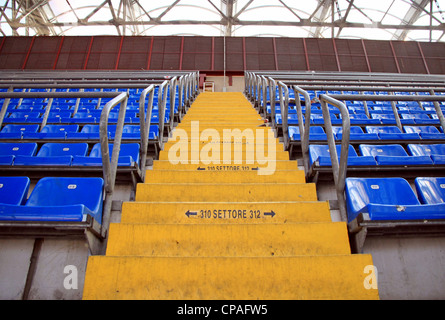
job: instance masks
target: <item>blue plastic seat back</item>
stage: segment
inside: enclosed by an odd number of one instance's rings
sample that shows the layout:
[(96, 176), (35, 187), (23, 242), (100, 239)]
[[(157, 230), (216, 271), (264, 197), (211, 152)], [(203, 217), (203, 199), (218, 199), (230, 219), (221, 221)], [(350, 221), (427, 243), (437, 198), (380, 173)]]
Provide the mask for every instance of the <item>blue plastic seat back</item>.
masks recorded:
[[(126, 144), (122, 143), (120, 147), (119, 157), (125, 157), (129, 156), (137, 163), (139, 163), (139, 152), (140, 146), (136, 143), (132, 143)], [(89, 155), (91, 157), (95, 157), (97, 158), (102, 157), (101, 146), (100, 148), (100, 143), (96, 143), (93, 147)], [(110, 158), (111, 160), (113, 149), (113, 144), (109, 144), (109, 150)]]
[(30, 132), (37, 132), (39, 128), (39, 125), (25, 125), (11, 124), (7, 124), (2, 130), (1, 132), (4, 133), (13, 133)]
[(46, 126), (42, 128), (41, 133), (51, 133), (70, 132), (77, 132), (79, 128), (79, 126), (77, 125), (46, 125)]
[(35, 154), (37, 150), (37, 143), (0, 143), (0, 156), (16, 155), (31, 156), (35, 155)]
[(438, 134), (440, 133), (438, 129), (436, 127), (432, 126), (404, 126), (404, 131), (407, 133), (427, 133)]
[(0, 203), (5, 204), (17, 205), (21, 205), (25, 203), (27, 199), (28, 192), (30, 184), (30, 179), (27, 177), (0, 177)]
[(381, 127), (375, 126), (366, 126), (366, 131), (369, 133), (402, 133), (400, 129), (398, 127), (394, 126)]
[(37, 157), (48, 157), (69, 156), (86, 156), (88, 149), (88, 143), (45, 143), (38, 152)]
[(360, 151), (363, 156), (378, 156), (382, 155), (387, 156), (408, 156), (408, 155), (404, 148), (400, 145), (395, 144), (393, 145), (369, 145), (363, 144), (359, 146)]
[(428, 145), (412, 144), (408, 144), (408, 149), (413, 156), (426, 156), (437, 155), (441, 155), (445, 156), (445, 144), (432, 144)]
[[(330, 157), (330, 153), (329, 146), (327, 145), (309, 145), (309, 151), (310, 163), (312, 166), (312, 163), (316, 161), (320, 156), (323, 157)], [(349, 144), (348, 153), (348, 157), (354, 157), (358, 156), (354, 148), (350, 145)], [(340, 157), (341, 151), (341, 145), (336, 145), (336, 149), (338, 157)]]
[(54, 206), (83, 205), (95, 214), (99, 214), (101, 212), (103, 199), (103, 178), (77, 178), (55, 177), (47, 177), (39, 180), (33, 190), (25, 206), (40, 206), (44, 207), (49, 206)]
[(439, 204), (445, 202), (445, 178), (443, 177), (437, 178), (439, 177), (419, 177), (415, 179), (415, 185), (417, 193), (421, 203), (426, 204)]
[(348, 212), (348, 221), (352, 221), (358, 214), (362, 210), (369, 204), (388, 205), (398, 205), (402, 206), (411, 205), (419, 205), (420, 203), (409, 183), (404, 178), (347, 178), (346, 181), (345, 190)]

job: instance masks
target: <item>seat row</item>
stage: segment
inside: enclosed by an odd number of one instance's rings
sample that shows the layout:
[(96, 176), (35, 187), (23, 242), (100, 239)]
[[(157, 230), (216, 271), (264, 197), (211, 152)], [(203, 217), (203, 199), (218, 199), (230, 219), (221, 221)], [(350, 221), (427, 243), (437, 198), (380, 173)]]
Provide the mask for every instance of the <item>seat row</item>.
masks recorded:
[[(430, 144), (426, 145), (420, 144), (407, 144), (408, 153), (400, 144), (381, 145), (359, 144), (360, 156), (356, 151), (352, 145), (349, 145), (348, 154), (348, 160), (347, 164), (350, 166), (401, 165), (401, 166), (410, 165), (445, 165), (445, 144)], [(317, 145), (311, 144), (309, 147), (309, 161), (311, 166), (317, 163), (320, 166), (332, 166), (328, 145)], [(340, 158), (341, 146), (337, 144), (336, 149)]]
[[(89, 147), (87, 143), (46, 143), (41, 146), (39, 150), (37, 143), (0, 143), (0, 165), (5, 166), (102, 166), (102, 155), (100, 143), (94, 144), (88, 156), (87, 154)], [(132, 166), (139, 163), (139, 155), (140, 145), (137, 143), (130, 143), (128, 144), (121, 144), (118, 163), (119, 166)], [(109, 152), (111, 157), (113, 148), (113, 144), (109, 144)]]
[[(420, 140), (441, 139), (445, 139), (445, 134), (436, 127), (434, 126), (403, 126), (404, 132), (403, 132), (396, 126), (366, 126), (365, 131), (359, 126), (350, 126), (350, 140), (372, 140), (376, 141), (381, 140)], [(327, 140), (326, 133), (322, 126), (310, 126), (309, 140)], [(297, 141), (301, 139), (299, 127), (293, 126), (288, 127), (288, 133), (290, 140)], [(342, 140), (342, 127), (335, 126), (337, 127), (332, 127), (335, 140)]]
[(17, 221), (53, 221), (76, 222), (86, 221), (88, 215), (100, 223), (102, 222), (103, 192), (104, 180), (101, 178), (87, 177), (89, 178), (46, 177), (39, 180), (28, 197), (30, 186), (30, 179), (27, 177), (0, 177), (0, 220)]
[[(80, 125), (46, 125), (39, 131), (39, 125), (28, 125), (6, 124), (0, 132), (0, 139), (100, 139), (100, 125), (85, 125), (80, 129)], [(140, 125), (124, 125), (122, 137), (124, 139), (140, 139)], [(149, 140), (155, 140), (159, 134), (159, 125), (150, 125), (149, 134)], [(108, 125), (109, 138), (113, 140), (116, 130), (116, 125)]]

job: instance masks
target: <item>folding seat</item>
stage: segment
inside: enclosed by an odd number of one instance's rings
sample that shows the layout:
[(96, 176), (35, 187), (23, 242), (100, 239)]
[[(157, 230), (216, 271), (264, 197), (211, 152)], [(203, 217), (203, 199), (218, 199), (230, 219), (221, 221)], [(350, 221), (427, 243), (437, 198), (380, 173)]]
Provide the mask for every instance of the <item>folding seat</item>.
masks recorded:
[[(351, 126), (350, 129), (350, 140), (379, 140), (379, 137), (377, 133), (364, 133), (361, 127), (357, 126)], [(342, 127), (333, 127), (333, 131), (335, 135), (337, 140), (341, 140), (342, 138)]]
[(445, 204), (445, 177), (417, 177), (414, 182), (417, 193), (419, 199), (422, 204)]
[(14, 112), (10, 113), (8, 117), (3, 119), (5, 123), (24, 123), (26, 122), (29, 123), (39, 123), (42, 121), (41, 114), (40, 112), (36, 112), (32, 111), (30, 112)]
[[(309, 140), (327, 140), (327, 137), (325, 132), (323, 128), (318, 126), (311, 126), (310, 129)], [(297, 140), (297, 141), (301, 140), (300, 138), (300, 134), (299, 127), (294, 126), (290, 126), (288, 129), (289, 137), (292, 140)]]
[[(288, 125), (296, 124), (300, 123), (298, 121), (298, 115), (296, 114), (288, 114)], [(275, 120), (277, 124), (282, 124), (282, 119), (281, 114), (275, 114)], [(303, 123), (305, 123), (305, 118), (303, 114)]]
[(37, 148), (37, 143), (0, 143), (0, 165), (12, 165), (14, 160), (15, 156), (31, 156), (35, 155)]
[(421, 204), (410, 185), (404, 178), (347, 178), (345, 188), (348, 217), (348, 222), (352, 221), (360, 214), (367, 214), (370, 220), (408, 220), (441, 219), (445, 218), (445, 204), (435, 204), (429, 205)]
[(441, 133), (436, 127), (432, 126), (404, 126), (404, 131), (407, 133), (416, 133), (420, 135), (421, 139), (445, 139), (445, 134)]
[(445, 144), (432, 144), (428, 145), (414, 144), (409, 144), (408, 147), (409, 152), (414, 156), (430, 156), (434, 164), (441, 165), (445, 164)]
[[(96, 124), (92, 125), (84, 125), (81, 130), (80, 132), (67, 132), (66, 138), (69, 139), (88, 139), (95, 140), (100, 139), (100, 126), (99, 124)], [(108, 138), (111, 138), (111, 134), (115, 132), (116, 128), (116, 125), (108, 125)]]
[(378, 165), (433, 165), (432, 159), (428, 156), (410, 156), (401, 145), (396, 144), (388, 145), (370, 145), (360, 144), (359, 147), (360, 151), (363, 156), (374, 156)]
[[(51, 111), (48, 116), (47, 123), (59, 123), (63, 122), (62, 119), (67, 119), (71, 117), (71, 111), (67, 110), (62, 110), (64, 111)], [(52, 108), (51, 110), (53, 110)]]
[(70, 166), (73, 158), (73, 156), (86, 156), (88, 149), (88, 143), (45, 143), (41, 147), (36, 156), (15, 156), (14, 162), (14, 166), (43, 166), (47, 165), (58, 166)]
[[(314, 145), (310, 144), (309, 147), (309, 153), (310, 167), (317, 161), (319, 166), (332, 166), (329, 147), (328, 145)], [(348, 159), (347, 164), (350, 166), (363, 166), (376, 165), (375, 159), (371, 156), (358, 156), (354, 148), (349, 144), (348, 155)], [(337, 144), (336, 148), (339, 161), (340, 159), (341, 146)]]
[(36, 125), (26, 124), (6, 124), (0, 133), (0, 139), (22, 139), (22, 136), (24, 132), (37, 132), (39, 129), (39, 125), (35, 124)]
[(417, 124), (439, 124), (439, 120), (430, 118), (428, 114), (422, 113), (417, 113), (415, 114), (411, 113), (409, 114), (402, 114), (402, 118), (405, 119), (411, 119)]
[[(121, 144), (120, 149), (118, 161), (118, 166), (132, 166), (136, 163), (139, 164), (139, 155), (140, 145), (137, 143), (131, 143), (129, 144)], [(102, 166), (102, 154), (101, 150), (100, 143), (96, 143), (93, 147), (89, 155), (90, 156), (74, 156), (72, 164), (74, 166)], [(113, 144), (109, 144), (109, 150), (110, 160), (112, 156)]]
[[(311, 114), (310, 117), (312, 123), (317, 124), (324, 124), (324, 121), (323, 114)], [(341, 124), (342, 122), (342, 120), (337, 118), (335, 114), (330, 112), (331, 124)]]
[(360, 113), (358, 114), (350, 114), (350, 123), (353, 124), (365, 124), (363, 125), (370, 124), (381, 124), (380, 120), (378, 119), (369, 119), (365, 113)]
[(66, 134), (69, 132), (77, 132), (80, 126), (76, 125), (50, 125), (52, 124), (44, 126), (40, 132), (24, 132), (23, 135), (23, 139), (66, 139)]
[[(123, 139), (139, 139), (141, 138), (140, 133), (140, 126), (138, 125), (124, 125), (123, 129), (122, 138)], [(157, 125), (150, 125), (149, 134), (149, 140), (155, 140), (158, 135), (159, 130), (159, 126)], [(114, 138), (114, 134), (113, 133), (112, 138)]]
[(420, 138), (419, 134), (417, 133), (403, 133), (398, 127), (394, 126), (366, 126), (365, 128), (367, 133), (377, 133), (380, 139), (383, 140), (419, 140)]
[[(22, 177), (16, 176), (18, 177), (0, 177), (0, 204), (18, 205), (22, 205), (26, 202), (30, 184), (30, 179), (27, 177)], [(1, 210), (0, 215), (1, 217)]]
[(30, 195), (25, 205), (16, 205), (0, 204), (0, 220), (27, 221), (55, 221), (76, 222), (85, 221), (87, 215), (91, 216), (100, 223), (102, 222), (103, 194), (103, 178), (77, 178), (55, 177), (46, 177), (39, 180)]

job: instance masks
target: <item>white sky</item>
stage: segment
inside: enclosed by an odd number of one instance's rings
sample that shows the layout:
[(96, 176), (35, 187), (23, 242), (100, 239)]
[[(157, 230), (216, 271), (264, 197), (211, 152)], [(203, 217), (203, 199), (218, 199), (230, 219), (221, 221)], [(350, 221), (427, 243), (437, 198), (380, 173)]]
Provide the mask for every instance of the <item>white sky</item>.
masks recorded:
[[(293, 13), (282, 5), (279, 0), (254, 0), (238, 18), (245, 21), (266, 21), (270, 20), (287, 21), (300, 21), (296, 16), (306, 20), (317, 7), (318, 0), (286, 0), (282, 1), (294, 11)], [(401, 21), (410, 8), (413, 0), (355, 0), (347, 18), (347, 22), (371, 24), (378, 22), (388, 25), (400, 25)], [(219, 21), (221, 17), (216, 8), (221, 9), (221, 0), (181, 0), (177, 5), (162, 17), (162, 21), (176, 20)], [(164, 25), (160, 26), (140, 25), (136, 28), (127, 27), (124, 34), (131, 35), (136, 32), (146, 35), (190, 35), (221, 36), (221, 26), (197, 25)], [(104, 0), (50, 0), (49, 4), (58, 22), (75, 22), (88, 16)], [(272, 26), (235, 26), (233, 36), (271, 36), (308, 37), (314, 32), (315, 28)], [(341, 31), (340, 38), (358, 38), (390, 40), (394, 30), (382, 30), (375, 28), (366, 29), (358, 28), (346, 28)], [(117, 35), (117, 29), (113, 26), (96, 26), (90, 27), (79, 26), (56, 28), (56, 33), (66, 35)], [(172, 0), (138, 0), (144, 9), (152, 18), (156, 18), (169, 6), (175, 1)], [(444, 15), (440, 10), (445, 9), (445, 0), (433, 0), (433, 25), (438, 25), (445, 22)], [(89, 18), (89, 22), (112, 20), (112, 14), (107, 4)], [(349, 4), (349, 0), (338, 0), (336, 5), (334, 19), (339, 19), (344, 17)], [(429, 41), (430, 31), (410, 31), (406, 40)], [(422, 12), (415, 25), (430, 25), (430, 15), (426, 12)], [(2, 31), (7, 35), (11, 35), (12, 31), (4, 18), (0, 19)], [(241, 10), (249, 0), (237, 0), (234, 7), (234, 14)], [(324, 27), (321, 31), (321, 37), (331, 37), (332, 30)], [(113, 7), (117, 13), (119, 7), (119, 0), (112, 0)], [(434, 39), (442, 36), (443, 31), (434, 31), (432, 35)], [(139, 20), (150, 20), (141, 9)], [(20, 27), (19, 34), (24, 35), (26, 30)], [(7, 0), (0, 0), (0, 6), (4, 6)], [(326, 22), (332, 21), (329, 13), (326, 18)], [(75, 9), (75, 14), (71, 9), (69, 4)], [(425, 9), (429, 11), (429, 3)], [(34, 35), (31, 29), (29, 34)]]

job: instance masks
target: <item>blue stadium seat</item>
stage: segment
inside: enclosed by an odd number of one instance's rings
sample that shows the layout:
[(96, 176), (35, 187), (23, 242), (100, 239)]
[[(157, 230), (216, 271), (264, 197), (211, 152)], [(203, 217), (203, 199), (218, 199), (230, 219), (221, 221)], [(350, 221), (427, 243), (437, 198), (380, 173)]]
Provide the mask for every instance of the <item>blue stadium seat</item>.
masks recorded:
[(413, 144), (409, 144), (408, 147), (409, 152), (414, 156), (430, 156), (434, 164), (441, 165), (445, 164), (445, 144), (433, 144), (427, 145)]
[(45, 143), (38, 152), (36, 156), (15, 156), (14, 163), (15, 166), (21, 165), (30, 166), (50, 165), (55, 166), (70, 166), (74, 156), (85, 156), (88, 150), (88, 143)]
[(15, 156), (31, 156), (35, 155), (37, 148), (37, 143), (0, 143), (0, 165), (12, 165), (14, 161)]
[[(122, 139), (140, 139), (140, 126), (138, 125), (124, 125), (123, 130)], [(149, 134), (149, 140), (155, 140), (157, 137), (159, 133), (159, 126), (157, 125), (150, 125)], [(114, 138), (114, 131), (110, 137)]]
[[(364, 133), (361, 127), (357, 126), (351, 126), (350, 129), (350, 140), (379, 140), (379, 137), (377, 133)], [(342, 138), (342, 127), (333, 127), (333, 131), (335, 135), (337, 140), (341, 140)]]
[[(87, 125), (84, 125), (81, 130), (80, 132), (67, 132), (66, 137), (68, 139), (94, 139), (98, 140), (100, 137), (100, 126), (97, 124), (91, 124)], [(116, 128), (116, 125), (108, 125), (108, 134), (109, 132), (108, 138), (111, 138), (111, 134), (115, 132)]]
[(13, 112), (9, 114), (9, 116), (4, 118), (4, 122), (7, 123), (23, 123), (27, 122), (34, 123), (39, 123), (42, 121), (41, 114), (40, 112), (30, 111), (32, 112)]
[[(30, 184), (30, 179), (27, 177), (0, 177), (0, 204), (22, 205), (26, 202)], [(0, 216), (2, 214), (0, 211)]]
[(370, 145), (361, 144), (359, 147), (360, 151), (363, 156), (372, 156), (376, 158), (377, 164), (382, 165), (433, 165), (432, 159), (428, 156), (410, 156), (401, 145), (394, 144), (390, 145)]
[(403, 133), (398, 127), (394, 126), (381, 126), (383, 127), (375, 126), (366, 126), (366, 132), (370, 133), (374, 133), (378, 134), (379, 138), (382, 140), (419, 140), (420, 138), (419, 134), (417, 133)]
[[(140, 145), (137, 143), (131, 143), (127, 144), (121, 144), (118, 162), (118, 166), (131, 166), (135, 163), (139, 164), (139, 153)], [(99, 142), (93, 146), (89, 156), (74, 156), (72, 164), (74, 166), (102, 166), (102, 154)], [(111, 159), (113, 147), (113, 144), (109, 144), (109, 149), (110, 159)]]
[[(329, 150), (329, 145), (309, 145), (309, 151), (310, 165), (312, 166), (314, 162), (318, 160), (319, 166), (332, 166)], [(376, 165), (376, 162), (373, 156), (358, 156), (354, 148), (349, 144), (348, 155), (348, 160), (347, 164), (350, 166), (361, 166)], [(341, 145), (336, 146), (338, 158), (340, 160)]]
[(80, 126), (76, 125), (45, 125), (40, 132), (27, 132), (23, 133), (23, 139), (66, 139), (66, 135), (69, 131), (70, 133), (74, 132), (77, 132)]
[(62, 178), (46, 177), (38, 181), (25, 205), (16, 205), (0, 204), (0, 220), (29, 221), (85, 221), (87, 215), (91, 216), (100, 223), (102, 222), (103, 190), (103, 178)]
[(357, 114), (350, 114), (350, 123), (353, 124), (381, 124), (380, 120), (378, 119), (369, 119), (365, 113), (359, 113)]
[(428, 114), (423, 113), (419, 113), (415, 114), (411, 113), (412, 114), (402, 114), (402, 118), (405, 119), (411, 119), (417, 124), (437, 124), (440, 122), (436, 119), (433, 119), (428, 116)]
[(445, 204), (426, 205), (420, 203), (409, 183), (405, 179), (399, 178), (347, 178), (345, 189), (348, 217), (348, 222), (352, 221), (360, 214), (368, 214), (371, 220), (406, 220), (429, 219), (441, 219), (445, 218)]
[(420, 135), (421, 139), (445, 139), (445, 134), (440, 132), (436, 127), (432, 126), (404, 126), (404, 131), (407, 133), (416, 133)]
[(445, 203), (445, 177), (419, 177), (414, 180), (416, 190), (420, 201), (423, 204), (438, 204)]
[(36, 125), (27, 124), (29, 125), (10, 124), (6, 124), (0, 133), (0, 139), (22, 139), (22, 136), (24, 132), (37, 132), (39, 129), (39, 125), (35, 124)]
[[(323, 128), (318, 126), (311, 126), (310, 129), (309, 140), (327, 140), (327, 138), (326, 133), (325, 133)], [(300, 141), (300, 132), (299, 127), (291, 126), (288, 129), (289, 136), (291, 140), (295, 140)]]

